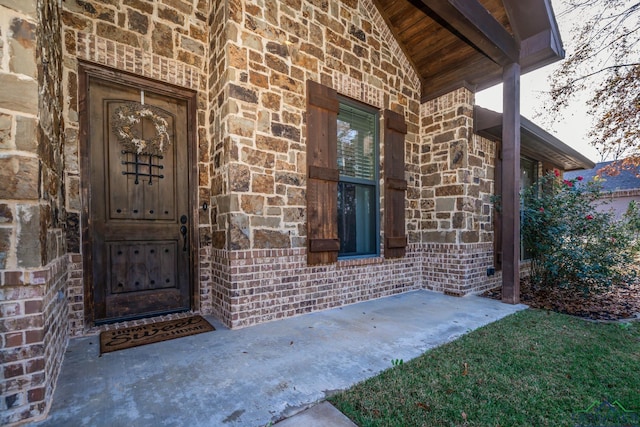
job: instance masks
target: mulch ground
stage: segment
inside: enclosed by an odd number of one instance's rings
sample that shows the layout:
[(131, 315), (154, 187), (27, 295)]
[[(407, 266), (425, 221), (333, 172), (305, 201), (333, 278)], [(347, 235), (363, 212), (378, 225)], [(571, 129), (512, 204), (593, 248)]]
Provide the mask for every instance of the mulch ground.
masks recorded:
[[(619, 320), (636, 318), (640, 317), (640, 278), (635, 281), (614, 286), (607, 291), (585, 295), (581, 292), (566, 289), (534, 290), (525, 279), (521, 283), (521, 302), (531, 307), (549, 310), (593, 320)], [(482, 295), (494, 299), (501, 299), (501, 289), (488, 290)]]

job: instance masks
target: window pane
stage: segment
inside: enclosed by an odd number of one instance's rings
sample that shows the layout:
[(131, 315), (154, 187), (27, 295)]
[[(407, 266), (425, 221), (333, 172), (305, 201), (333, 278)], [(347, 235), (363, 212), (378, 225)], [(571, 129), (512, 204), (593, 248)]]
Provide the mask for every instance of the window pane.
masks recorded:
[(376, 246), (377, 238), (375, 187), (371, 186), (344, 182), (339, 182), (338, 187), (338, 233), (340, 240), (340, 250), (339, 255), (358, 255), (377, 254)]
[[(537, 178), (538, 166), (538, 162), (527, 158), (521, 157), (520, 160), (520, 186), (521, 194), (528, 188), (535, 184)], [(520, 256), (521, 260), (527, 260), (531, 258), (531, 249), (525, 244), (524, 239), (521, 238)], [(523, 214), (524, 210), (524, 198), (521, 197), (521, 208), (520, 212), (521, 226), (521, 231), (523, 227), (523, 224), (526, 219)], [(521, 235), (522, 237), (522, 230)]]
[(537, 170), (538, 162), (525, 158), (521, 157), (520, 162), (521, 162), (520, 171), (520, 189), (523, 190), (533, 185), (537, 178)]
[(338, 168), (341, 175), (356, 178), (375, 180), (375, 156), (376, 152), (375, 141), (375, 131), (376, 115), (341, 103), (338, 117), (337, 126), (337, 146)]

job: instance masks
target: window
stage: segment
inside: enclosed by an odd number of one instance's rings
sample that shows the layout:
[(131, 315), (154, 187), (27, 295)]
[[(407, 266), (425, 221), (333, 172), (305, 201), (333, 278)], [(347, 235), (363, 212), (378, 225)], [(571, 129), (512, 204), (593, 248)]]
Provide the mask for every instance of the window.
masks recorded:
[[(547, 168), (553, 168), (551, 164), (546, 164), (536, 160), (520, 156), (520, 188), (521, 194), (524, 189), (533, 185), (537, 182), (541, 164), (543, 172)], [(494, 264), (497, 270), (502, 270), (502, 219), (500, 210), (494, 210)], [(495, 194), (500, 196), (502, 189), (501, 181), (502, 161), (500, 156), (501, 150), (501, 142), (496, 147), (497, 151), (495, 167)], [(520, 261), (530, 259), (530, 250), (524, 245), (522, 237), (520, 240)], [(523, 215), (522, 197), (521, 199), (520, 219), (521, 229), (524, 220)]]
[(538, 177), (538, 162), (521, 156), (520, 161), (520, 187), (521, 191), (533, 185), (537, 181)]
[[(525, 189), (535, 185), (538, 179), (538, 168), (539, 162), (525, 157), (520, 157), (520, 190), (521, 194)], [(531, 258), (531, 254), (530, 249), (526, 246), (522, 237), (522, 227), (525, 219), (523, 215), (524, 209), (524, 200), (521, 196), (520, 222), (521, 232), (520, 246), (520, 260), (527, 260)]]
[(407, 183), (405, 177), (405, 138), (407, 127), (404, 115), (390, 110), (384, 110), (384, 130), (379, 130), (379, 110), (339, 96), (336, 89), (308, 80), (307, 85), (306, 145), (307, 151), (307, 265), (331, 264), (337, 261), (339, 257), (364, 257), (380, 255), (380, 210), (381, 193), (379, 171), (380, 155), (378, 151), (382, 136), (384, 143), (384, 258), (399, 258), (405, 256), (407, 243), (405, 228), (405, 207)]
[(348, 100), (340, 98), (340, 104), (337, 122), (337, 166), (340, 174), (337, 193), (338, 221), (338, 235), (340, 243), (339, 257), (377, 255), (379, 251), (379, 227), (378, 148), (379, 134), (378, 127), (379, 117), (377, 111), (360, 105)]

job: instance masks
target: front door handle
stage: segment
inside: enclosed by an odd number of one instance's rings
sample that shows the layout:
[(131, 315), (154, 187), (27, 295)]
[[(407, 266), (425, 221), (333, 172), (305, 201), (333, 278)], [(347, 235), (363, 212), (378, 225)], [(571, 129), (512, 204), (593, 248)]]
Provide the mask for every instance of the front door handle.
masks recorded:
[(183, 251), (187, 251), (187, 234), (188, 230), (185, 224), (180, 227), (180, 233), (182, 234), (183, 240)]

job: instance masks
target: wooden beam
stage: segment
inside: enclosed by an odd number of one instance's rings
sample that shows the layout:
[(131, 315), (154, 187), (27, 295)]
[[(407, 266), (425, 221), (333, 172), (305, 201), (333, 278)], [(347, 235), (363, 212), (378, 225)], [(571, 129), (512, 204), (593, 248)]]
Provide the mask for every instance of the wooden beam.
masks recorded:
[(443, 25), (451, 28), (465, 38), (468, 42), (494, 62), (502, 66), (518, 62), (519, 58), (519, 46), (514, 38), (491, 14), (478, 0), (420, 0), (424, 4), (444, 21)]
[(537, 69), (543, 66), (557, 61), (565, 57), (565, 53), (560, 39), (554, 35), (553, 31), (547, 29), (539, 33), (521, 41), (520, 63), (523, 71), (525, 72), (531, 69)]
[(516, 62), (504, 67), (503, 74), (503, 116), (502, 139), (502, 189), (501, 193), (502, 221), (502, 301), (507, 303), (516, 304), (520, 302), (520, 200), (519, 196), (520, 188), (520, 66)]

